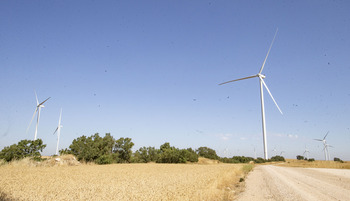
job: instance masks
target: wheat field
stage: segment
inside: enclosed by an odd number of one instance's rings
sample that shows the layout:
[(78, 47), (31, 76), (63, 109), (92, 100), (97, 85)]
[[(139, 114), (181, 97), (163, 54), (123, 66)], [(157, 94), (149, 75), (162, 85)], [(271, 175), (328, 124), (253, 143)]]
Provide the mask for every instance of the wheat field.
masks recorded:
[(38, 166), (18, 164), (9, 164), (0, 166), (0, 189), (3, 199), (26, 200), (232, 200), (240, 191), (242, 183), (239, 183), (240, 178), (244, 176), (245, 172), (242, 164), (160, 164), (150, 163), (148, 164), (135, 164), (87, 165), (83, 164), (72, 166)]

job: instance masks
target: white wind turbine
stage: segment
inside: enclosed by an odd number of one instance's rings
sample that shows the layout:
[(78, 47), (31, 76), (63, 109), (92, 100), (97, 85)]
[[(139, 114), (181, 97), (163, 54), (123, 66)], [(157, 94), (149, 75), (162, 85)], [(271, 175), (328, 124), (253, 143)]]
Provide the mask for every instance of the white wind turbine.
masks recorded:
[(277, 151), (276, 147), (271, 151), (274, 152), (275, 156)]
[(281, 151), (280, 154), (280, 156), (284, 155), (282, 154), (285, 153), (285, 151)]
[(329, 156), (328, 151), (326, 140), (326, 138), (329, 133), (329, 130), (324, 137), (323, 139), (313, 139), (317, 141), (321, 141), (323, 143), (324, 147), (323, 152), (324, 150), (325, 160), (328, 160), (328, 154)]
[(305, 145), (305, 150), (303, 154), (305, 158), (305, 154), (306, 154), (306, 158), (310, 159), (309, 158), (309, 153), (310, 153), (306, 146)]
[(60, 137), (60, 133), (61, 129), (63, 126), (61, 124), (61, 118), (62, 112), (62, 108), (61, 108), (59, 121), (58, 124), (57, 128), (56, 129), (53, 134), (55, 134), (57, 131), (57, 144), (56, 151), (56, 155), (58, 155), (59, 141)]
[(267, 161), (268, 157), (267, 146), (266, 133), (265, 114), (264, 104), (263, 87), (264, 86), (275, 104), (280, 112), (282, 114), (283, 114), (281, 110), (276, 102), (266, 84), (263, 79), (265, 78), (265, 75), (261, 74), (262, 72), (268, 56), (274, 41), (277, 34), (278, 29), (277, 29), (271, 44), (267, 53), (267, 54), (258, 74), (242, 78), (229, 81), (221, 83), (220, 85), (226, 84), (232, 82), (258, 77), (260, 82), (260, 93), (261, 103), (262, 123), (263, 138), (264, 152), (264, 156)]
[(38, 139), (37, 138), (37, 132), (39, 123), (40, 115), (41, 108), (46, 107), (43, 105), (48, 99), (52, 98), (50, 97), (48, 98), (39, 104), (36, 92), (34, 91), (35, 93), (37, 105), (31, 120), (29, 125), (27, 129), (27, 133), (28, 132), (28, 128), (29, 129), (34, 118), (36, 113), (37, 113), (37, 121), (35, 131), (34, 140)]

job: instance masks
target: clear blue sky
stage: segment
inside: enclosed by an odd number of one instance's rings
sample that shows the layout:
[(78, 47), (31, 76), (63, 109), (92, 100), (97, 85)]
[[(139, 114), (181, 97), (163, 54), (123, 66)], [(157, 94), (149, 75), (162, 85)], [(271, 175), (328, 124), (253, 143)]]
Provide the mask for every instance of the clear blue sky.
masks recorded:
[(258, 79), (251, 79), (220, 86), (218, 83), (258, 73), (277, 27), (279, 31), (263, 72), (266, 76), (266, 82), (284, 114), (280, 114), (265, 90), (265, 100), (267, 135), (269, 156), (273, 155), (272, 150), (285, 151), (284, 157), (292, 158), (304, 152), (306, 145), (310, 152), (310, 158), (323, 159), (322, 144), (312, 139), (323, 137), (329, 130), (328, 143), (335, 147), (330, 149), (330, 154), (345, 160), (350, 160), (350, 12), (350, 2), (346, 1), (132, 1), (16, 1), (1, 1), (0, 12), (0, 93), (0, 149), (24, 139), (34, 139), (35, 121), (27, 134), (26, 130), (36, 106), (34, 90), (38, 93), (39, 102), (51, 97), (42, 110), (38, 135), (47, 145), (44, 155), (55, 154), (56, 136), (52, 134), (57, 125), (61, 106), (63, 111), (60, 149), (68, 147), (74, 138), (84, 135), (89, 136), (97, 132), (104, 136), (108, 131), (116, 138), (130, 136), (135, 144), (134, 151), (141, 146), (159, 146), (165, 142), (180, 148), (207, 146), (215, 149), (220, 156), (244, 155), (253, 157), (255, 147), (257, 156), (263, 157), (259, 85)]

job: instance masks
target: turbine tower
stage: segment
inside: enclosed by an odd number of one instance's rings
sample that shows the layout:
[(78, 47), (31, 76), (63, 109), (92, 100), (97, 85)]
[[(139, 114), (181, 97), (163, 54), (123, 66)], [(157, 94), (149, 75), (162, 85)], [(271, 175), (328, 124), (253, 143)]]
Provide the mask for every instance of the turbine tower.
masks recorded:
[(305, 154), (306, 154), (306, 158), (310, 159), (309, 158), (309, 153), (310, 153), (306, 146), (305, 145), (305, 150), (303, 154), (305, 158)]
[(42, 108), (46, 107), (43, 105), (47, 100), (51, 98), (51, 97), (48, 98), (39, 104), (39, 103), (36, 92), (34, 91), (35, 93), (37, 105), (31, 120), (29, 125), (27, 129), (27, 133), (28, 132), (28, 128), (29, 129), (34, 118), (36, 113), (37, 113), (37, 121), (35, 131), (34, 140), (38, 139), (37, 138), (37, 132), (39, 123), (40, 115), (41, 108)]
[(325, 144), (324, 149), (326, 149), (327, 153), (328, 160), (330, 160), (330, 156), (329, 152), (328, 147), (332, 147), (332, 148), (334, 147), (328, 144)]
[(56, 151), (56, 155), (58, 155), (59, 142), (60, 136), (60, 131), (63, 126), (61, 124), (61, 118), (62, 112), (62, 108), (61, 108), (59, 120), (58, 125), (56, 129), (53, 134), (55, 134), (57, 131), (57, 144)]
[(274, 37), (267, 53), (267, 54), (258, 74), (242, 78), (229, 81), (218, 84), (221, 85), (226, 84), (228, 83), (243, 80), (257, 77), (259, 78), (260, 86), (260, 93), (261, 103), (262, 123), (263, 140), (264, 152), (264, 156), (267, 161), (268, 157), (267, 146), (266, 131), (265, 114), (264, 101), (263, 90), (263, 86), (265, 87), (270, 96), (277, 107), (281, 114), (283, 114), (281, 110), (276, 102), (266, 84), (263, 79), (265, 78), (265, 75), (261, 74), (262, 72), (267, 59), (270, 51), (273, 44), (278, 31), (278, 28), (275, 33)]
[(320, 141), (323, 143), (324, 147), (323, 152), (324, 150), (325, 159), (326, 161), (329, 160), (328, 157), (329, 153), (328, 155), (328, 148), (326, 147), (328, 147), (326, 142), (326, 138), (329, 133), (329, 130), (324, 137), (323, 139), (315, 139), (313, 140)]

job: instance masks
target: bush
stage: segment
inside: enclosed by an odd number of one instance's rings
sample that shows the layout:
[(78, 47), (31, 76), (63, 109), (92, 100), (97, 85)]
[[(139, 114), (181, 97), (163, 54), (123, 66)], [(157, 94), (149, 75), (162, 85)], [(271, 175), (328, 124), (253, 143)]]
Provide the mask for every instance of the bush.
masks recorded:
[(189, 149), (184, 149), (182, 150), (182, 154), (186, 160), (186, 161), (191, 162), (198, 162), (198, 154), (191, 148), (187, 148)]
[(298, 155), (296, 156), (297, 160), (304, 160), (304, 156)]
[(217, 156), (216, 151), (210, 148), (206, 147), (199, 147), (196, 151), (199, 156), (204, 157), (210, 159), (217, 160), (221, 157)]
[(265, 163), (266, 161), (266, 160), (260, 157), (259, 157), (253, 161), (256, 163)]
[(129, 164), (132, 154), (132, 150), (131, 150), (134, 145), (134, 144), (131, 140), (131, 138), (121, 138), (117, 140), (113, 150), (114, 153), (118, 153), (120, 158), (122, 162), (128, 162)]
[(98, 164), (106, 164), (115, 163), (130, 162), (131, 157), (132, 153), (131, 149), (134, 144), (131, 140), (131, 138), (121, 138), (116, 140), (112, 137), (110, 133), (106, 133), (104, 137), (100, 137), (98, 133), (97, 133), (89, 137), (84, 136), (84, 135), (73, 140), (72, 144), (69, 147), (69, 149), (60, 150), (60, 154), (72, 154), (76, 156), (79, 161), (91, 162), (95, 162)]
[(113, 158), (111, 154), (107, 155), (102, 155), (98, 158), (97, 158), (95, 162), (98, 164), (112, 164), (113, 162)]
[(270, 161), (275, 161), (273, 162), (281, 161), (285, 162), (285, 158), (282, 156), (273, 156), (275, 157), (271, 157)]
[(168, 142), (160, 146), (159, 155), (159, 156), (156, 161), (158, 163), (179, 163), (194, 162), (198, 162), (198, 156), (196, 152), (190, 148), (186, 149), (180, 149), (173, 147), (172, 148)]
[(70, 150), (66, 148), (67, 149), (63, 149), (59, 150), (59, 155), (63, 155), (72, 154)]
[(312, 162), (316, 160), (314, 158), (310, 158), (309, 157), (308, 162)]
[(342, 163), (343, 163), (345, 162), (340, 159), (341, 158), (334, 157), (334, 161)]
[(250, 157), (240, 156), (234, 156), (231, 158), (220, 158), (219, 160), (224, 163), (249, 163), (251, 161), (255, 161), (254, 158)]
[(33, 159), (37, 160), (41, 160), (41, 154), (40, 154), (46, 146), (41, 139), (36, 139), (38, 140), (22, 140), (16, 144), (6, 147), (3, 148), (0, 153), (0, 159), (2, 159), (8, 162), (14, 160), (18, 160), (27, 157), (33, 157)]
[(159, 156), (160, 150), (153, 147), (141, 147), (140, 149), (135, 152), (132, 158), (131, 162), (136, 162), (147, 163), (153, 161), (151, 162), (156, 162)]

